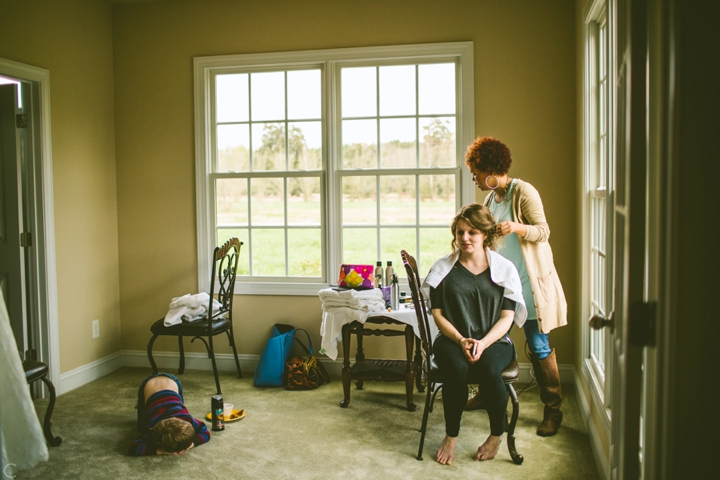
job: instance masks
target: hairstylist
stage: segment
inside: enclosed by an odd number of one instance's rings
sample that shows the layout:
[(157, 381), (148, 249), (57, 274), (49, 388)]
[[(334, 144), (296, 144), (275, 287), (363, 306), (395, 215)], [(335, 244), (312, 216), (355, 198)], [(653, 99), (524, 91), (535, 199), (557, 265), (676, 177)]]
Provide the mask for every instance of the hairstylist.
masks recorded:
[[(567, 324), (567, 305), (561, 284), (554, 265), (552, 251), (548, 241), (550, 233), (539, 193), (531, 184), (508, 175), (512, 161), (510, 151), (505, 144), (491, 137), (479, 137), (469, 146), (466, 153), (466, 164), (473, 175), (473, 180), (482, 191), (490, 191), (484, 202), (498, 222), (498, 233), (506, 238), (500, 253), (514, 263), (520, 275), (523, 293), (528, 312), (528, 319), (523, 327), (531, 353), (531, 360), (536, 379), (540, 388), (541, 399), (545, 406), (543, 420), (536, 433), (541, 436), (551, 436), (556, 434), (561, 424), (563, 415), (560, 409), (562, 402), (561, 386), (555, 352), (550, 346), (548, 334), (553, 329)], [(479, 408), (481, 402), (481, 392), (469, 401), (465, 409), (471, 410)]]

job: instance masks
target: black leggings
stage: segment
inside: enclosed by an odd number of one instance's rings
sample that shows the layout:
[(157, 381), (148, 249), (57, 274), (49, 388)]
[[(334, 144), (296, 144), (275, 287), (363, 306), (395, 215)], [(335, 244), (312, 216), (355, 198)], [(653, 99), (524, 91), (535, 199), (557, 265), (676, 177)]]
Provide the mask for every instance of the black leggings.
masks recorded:
[(474, 363), (469, 362), (465, 356), (461, 347), (445, 336), (441, 335), (434, 343), (433, 348), (435, 358), (444, 380), (442, 394), (446, 427), (446, 434), (451, 437), (458, 437), (463, 410), (468, 398), (467, 384), (476, 382), (469, 382), (468, 378), (479, 381), (479, 390), (482, 394), (482, 398), (486, 406), (490, 421), (491, 435), (500, 436), (505, 432), (505, 419), (508, 396), (501, 372), (512, 361), (513, 347), (507, 343), (494, 343), (484, 351), (478, 361)]

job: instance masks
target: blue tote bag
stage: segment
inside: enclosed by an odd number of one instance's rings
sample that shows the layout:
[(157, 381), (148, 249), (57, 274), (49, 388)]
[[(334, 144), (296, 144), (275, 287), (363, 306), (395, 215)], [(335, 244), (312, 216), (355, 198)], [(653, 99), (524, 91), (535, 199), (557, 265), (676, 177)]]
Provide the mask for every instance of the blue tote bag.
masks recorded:
[(285, 363), (289, 357), (293, 346), (293, 338), (295, 331), (295, 327), (283, 324), (275, 324), (268, 340), (261, 355), (254, 377), (254, 385), (257, 387), (261, 386), (268, 387), (282, 387), (285, 367)]

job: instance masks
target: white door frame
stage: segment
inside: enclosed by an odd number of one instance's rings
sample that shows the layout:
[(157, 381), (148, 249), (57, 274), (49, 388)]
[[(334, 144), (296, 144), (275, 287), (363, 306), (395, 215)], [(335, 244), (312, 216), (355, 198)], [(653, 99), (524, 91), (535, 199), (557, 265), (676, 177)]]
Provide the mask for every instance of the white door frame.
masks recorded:
[(49, 377), (54, 384), (60, 386), (60, 362), (55, 237), (51, 126), (50, 103), (50, 71), (0, 57), (0, 74), (10, 77), (35, 83), (38, 87), (39, 97), (34, 99), (37, 104), (35, 111), (39, 113), (39, 119), (31, 120), (38, 127), (34, 133), (39, 137), (36, 143), (38, 149), (33, 156), (34, 165), (35, 203), (35, 252), (38, 269), (35, 287), (38, 293), (38, 301), (40, 344), (38, 350), (39, 359), (49, 365)]

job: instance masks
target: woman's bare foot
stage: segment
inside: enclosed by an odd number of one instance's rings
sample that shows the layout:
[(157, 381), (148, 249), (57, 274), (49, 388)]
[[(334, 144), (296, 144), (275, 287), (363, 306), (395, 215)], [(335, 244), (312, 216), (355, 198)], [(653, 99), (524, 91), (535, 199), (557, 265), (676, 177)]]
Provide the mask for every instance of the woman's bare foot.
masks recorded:
[(454, 452), (456, 447), (457, 441), (457, 437), (450, 437), (446, 435), (444, 439), (439, 446), (437, 452), (436, 459), (440, 464), (451, 465), (454, 458)]
[(475, 460), (480, 461), (490, 460), (494, 458), (498, 452), (502, 441), (502, 439), (500, 436), (496, 436), (490, 435), (483, 444), (479, 447), (477, 452), (475, 456)]

